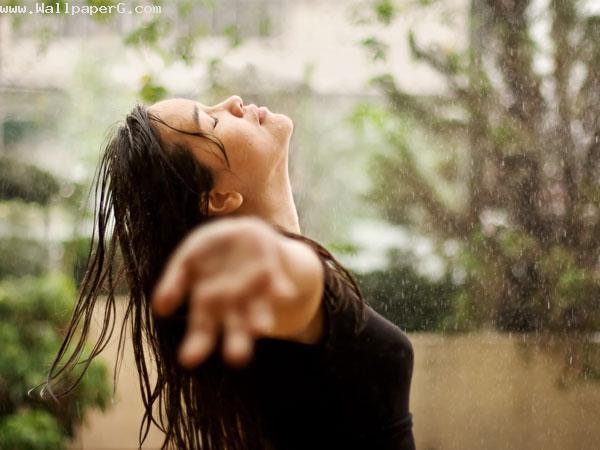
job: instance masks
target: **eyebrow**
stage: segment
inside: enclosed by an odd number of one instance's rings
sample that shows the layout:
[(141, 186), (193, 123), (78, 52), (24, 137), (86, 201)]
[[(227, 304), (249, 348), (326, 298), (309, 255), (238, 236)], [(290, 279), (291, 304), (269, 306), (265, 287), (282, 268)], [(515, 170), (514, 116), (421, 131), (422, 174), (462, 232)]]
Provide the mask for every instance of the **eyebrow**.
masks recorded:
[(193, 118), (195, 122), (198, 126), (201, 132), (209, 132), (209, 130), (204, 131), (201, 126), (200, 123), (200, 119), (199, 114), (200, 110), (198, 105), (196, 102), (194, 105), (193, 114)]
[(195, 102), (194, 106), (193, 113), (194, 120), (196, 124), (200, 125), (199, 114), (199, 108), (197, 104)]
[[(199, 112), (199, 108), (197, 103), (194, 104), (193, 113), (193, 117), (195, 122), (198, 126), (200, 130), (201, 133), (205, 133), (200, 125)], [(219, 144), (219, 147), (223, 155), (228, 166), (229, 166), (229, 160), (226, 152), (224, 148), (222, 148)]]

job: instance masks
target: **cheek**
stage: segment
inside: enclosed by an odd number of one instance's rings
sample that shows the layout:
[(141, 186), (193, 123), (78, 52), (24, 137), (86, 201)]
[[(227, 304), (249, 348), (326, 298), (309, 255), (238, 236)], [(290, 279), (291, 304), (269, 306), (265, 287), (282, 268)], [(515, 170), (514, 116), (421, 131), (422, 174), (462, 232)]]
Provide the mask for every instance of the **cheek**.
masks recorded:
[(222, 135), (221, 139), (226, 149), (233, 170), (240, 173), (247, 172), (249, 176), (260, 176), (268, 171), (286, 155), (293, 126), (293, 122), (286, 116), (277, 114), (277, 119), (261, 128), (245, 127), (239, 127), (233, 132)]
[(268, 153), (264, 139), (260, 139), (254, 134), (250, 133), (246, 130), (239, 130), (235, 133), (222, 137), (222, 141), (225, 146), (231, 166), (231, 169), (239, 174), (243, 174), (251, 176), (265, 163), (263, 162), (265, 153)]
[(226, 148), (241, 155), (248, 159), (265, 155), (274, 151), (280, 145), (279, 140), (272, 130), (264, 128), (264, 129), (251, 128), (249, 129), (239, 129), (234, 133), (230, 134), (227, 138)]

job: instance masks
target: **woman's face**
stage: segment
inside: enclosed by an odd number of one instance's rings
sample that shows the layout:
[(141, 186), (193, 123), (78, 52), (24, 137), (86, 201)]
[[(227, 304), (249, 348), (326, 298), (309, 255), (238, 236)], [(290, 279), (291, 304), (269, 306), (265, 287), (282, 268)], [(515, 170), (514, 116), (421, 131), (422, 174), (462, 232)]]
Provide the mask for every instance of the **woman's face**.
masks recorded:
[(205, 138), (187, 135), (170, 129), (156, 122), (163, 142), (179, 143), (190, 149), (198, 160), (211, 169), (215, 177), (215, 188), (222, 190), (236, 190), (246, 199), (263, 194), (268, 187), (281, 184), (282, 175), (287, 175), (288, 152), (290, 140), (293, 130), (293, 121), (285, 115), (272, 113), (265, 107), (258, 107), (252, 104), (244, 105), (240, 96), (231, 96), (223, 102), (210, 106), (188, 99), (170, 99), (159, 102), (151, 106), (148, 111), (176, 129), (194, 133), (200, 131), (216, 137), (224, 146), (229, 162), (228, 166), (221, 151), (216, 144)]

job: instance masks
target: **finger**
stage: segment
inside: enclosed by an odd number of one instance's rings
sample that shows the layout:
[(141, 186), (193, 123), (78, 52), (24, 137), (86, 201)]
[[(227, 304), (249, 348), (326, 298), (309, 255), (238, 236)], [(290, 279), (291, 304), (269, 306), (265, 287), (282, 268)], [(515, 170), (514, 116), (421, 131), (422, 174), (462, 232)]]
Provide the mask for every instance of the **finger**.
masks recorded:
[[(221, 251), (227, 243), (224, 231), (233, 225), (226, 223), (217, 227), (214, 222), (195, 231), (179, 245), (169, 259), (161, 277), (154, 290), (151, 303), (155, 313), (160, 316), (165, 316), (173, 313), (180, 305), (191, 281), (191, 275), (192, 271), (197, 278), (199, 274), (199, 269), (203, 267), (207, 269), (208, 253), (214, 251)], [(203, 264), (197, 264), (197, 261), (203, 261)]]
[(173, 261), (179, 260), (185, 263), (191, 260), (203, 260), (205, 255), (215, 252), (220, 252), (228, 248), (231, 240), (232, 233), (239, 228), (239, 222), (234, 219), (228, 218), (214, 221), (198, 227), (185, 238), (182, 243), (178, 246), (173, 255)]
[(244, 365), (250, 360), (253, 350), (253, 339), (244, 322), (243, 317), (240, 311), (236, 309), (231, 309), (225, 313), (224, 322), (224, 330), (223, 353), (224, 360), (231, 365), (239, 367)]
[(235, 273), (226, 273), (209, 280), (197, 284), (192, 294), (193, 301), (203, 305), (204, 307), (211, 308), (216, 304), (220, 304), (224, 307), (229, 307), (236, 303), (260, 293), (266, 289), (270, 282), (270, 274), (265, 270), (261, 268), (253, 268)]
[(259, 336), (266, 336), (273, 331), (275, 324), (275, 315), (269, 302), (263, 299), (254, 299), (246, 304), (246, 310), (247, 322), (251, 332)]
[(156, 288), (152, 297), (151, 304), (154, 313), (160, 316), (167, 316), (173, 313), (181, 304), (186, 293), (188, 285), (188, 274), (186, 268), (182, 265), (171, 266), (169, 271), (165, 272)]
[(203, 362), (213, 351), (216, 344), (216, 335), (217, 331), (216, 320), (209, 312), (204, 310), (196, 305), (191, 305), (188, 317), (188, 330), (180, 349), (178, 356), (180, 364), (188, 369), (196, 366)]
[(199, 306), (216, 314), (224, 311), (230, 308), (234, 301), (234, 297), (233, 293), (230, 289), (230, 276), (219, 276), (212, 279), (203, 281), (195, 284), (190, 297), (190, 302)]

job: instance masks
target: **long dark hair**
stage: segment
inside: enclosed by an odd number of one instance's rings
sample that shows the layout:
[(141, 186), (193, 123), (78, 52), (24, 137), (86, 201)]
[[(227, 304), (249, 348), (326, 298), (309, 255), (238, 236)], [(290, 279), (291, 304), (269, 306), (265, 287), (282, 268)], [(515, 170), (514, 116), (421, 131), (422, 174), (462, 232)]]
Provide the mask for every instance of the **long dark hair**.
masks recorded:
[[(171, 318), (158, 320), (151, 313), (149, 299), (169, 255), (191, 229), (215, 219), (207, 214), (207, 196), (214, 183), (211, 171), (198, 162), (189, 149), (175, 143), (161, 142), (155, 123), (160, 123), (179, 132), (212, 140), (219, 147), (228, 165), (227, 154), (219, 140), (208, 134), (175, 129), (148, 111), (146, 107), (137, 105), (110, 140), (103, 154), (95, 176), (93, 193), (95, 197), (94, 229), (87, 267), (73, 314), (62, 344), (49, 372), (43, 391), (56, 399), (69, 394), (78, 384), (92, 360), (105, 348), (114, 331), (116, 306), (116, 288), (124, 277), (127, 283), (128, 297), (125, 315), (120, 330), (114, 383), (129, 329), (145, 412), (140, 428), (139, 445), (143, 444), (152, 422), (166, 434), (162, 448), (195, 449), (269, 448), (259, 423), (242, 396), (237, 395), (235, 377), (215, 353), (196, 370), (188, 371), (177, 364), (176, 352), (185, 330), (186, 304)], [(350, 305), (359, 313), (362, 309), (362, 295), (354, 279), (327, 250), (309, 238), (274, 227), (288, 237), (302, 240), (314, 248), (329, 268), (324, 297), (334, 309)], [(95, 307), (99, 297), (106, 297), (101, 330), (88, 355), (85, 350)]]

